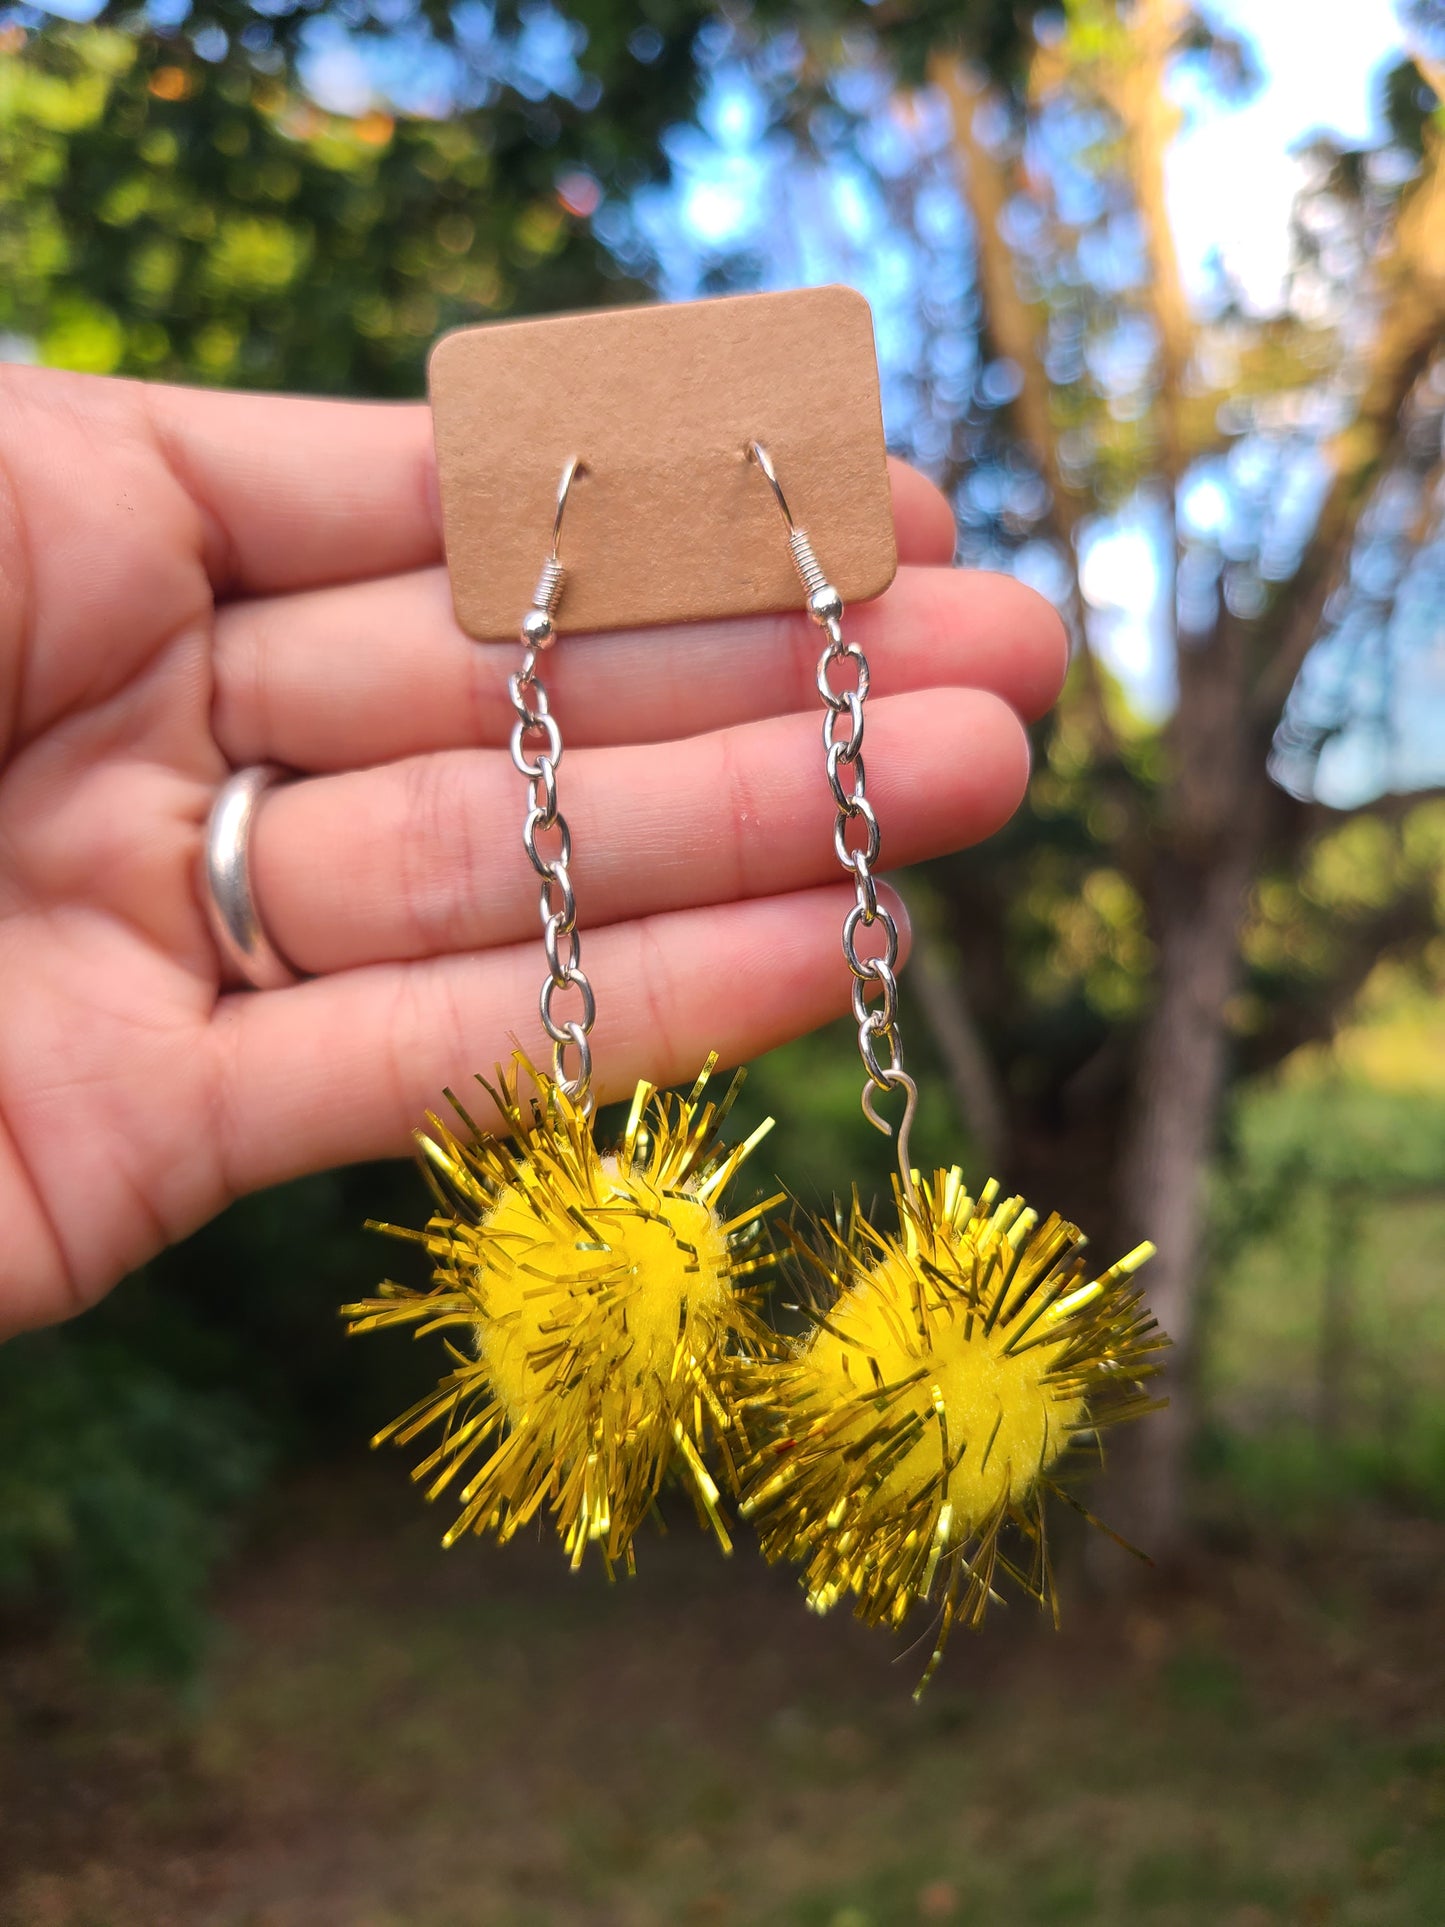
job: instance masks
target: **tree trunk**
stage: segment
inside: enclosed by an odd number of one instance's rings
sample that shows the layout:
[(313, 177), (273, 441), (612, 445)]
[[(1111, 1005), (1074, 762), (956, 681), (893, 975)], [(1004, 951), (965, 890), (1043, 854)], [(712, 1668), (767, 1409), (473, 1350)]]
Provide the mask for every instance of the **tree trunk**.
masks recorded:
[(1203, 1239), (1206, 1173), (1214, 1147), (1228, 1051), (1227, 1006), (1238, 980), (1240, 927), (1253, 853), (1253, 838), (1238, 834), (1220, 840), (1214, 861), (1206, 865), (1166, 859), (1158, 869), (1154, 923), (1158, 960), (1158, 998), (1142, 1042), (1130, 1124), (1126, 1130), (1119, 1179), (1119, 1204), (1124, 1244), (1151, 1237), (1159, 1251), (1142, 1276), (1148, 1304), (1174, 1346), (1167, 1358), (1163, 1389), (1169, 1407), (1116, 1439), (1101, 1505), (1108, 1524), (1161, 1564), (1179, 1555), (1188, 1534), (1187, 1453), (1193, 1435), (1192, 1360)]
[(913, 910), (914, 948), (908, 981), (922, 1010), (950, 1086), (960, 1122), (972, 1140), (984, 1175), (999, 1175), (1007, 1163), (1008, 1149), (1006, 1113), (997, 1080), (973, 1013), (960, 959), (940, 940), (927, 913), (920, 914)]

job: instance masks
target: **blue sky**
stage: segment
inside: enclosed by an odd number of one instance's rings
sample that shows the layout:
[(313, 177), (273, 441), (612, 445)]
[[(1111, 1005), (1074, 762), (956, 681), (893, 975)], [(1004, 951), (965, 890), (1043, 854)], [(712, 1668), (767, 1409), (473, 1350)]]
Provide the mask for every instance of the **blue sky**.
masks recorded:
[(1327, 128), (1361, 142), (1378, 132), (1377, 85), (1381, 68), (1398, 57), (1404, 39), (1394, 8), (1386, 0), (1230, 0), (1210, 11), (1251, 41), (1265, 77), (1257, 95), (1239, 107), (1190, 98), (1191, 123), (1175, 144), (1169, 163), (1170, 200), (1176, 235), (1191, 287), (1202, 293), (1209, 283), (1208, 258), (1216, 248), (1255, 305), (1274, 307), (1287, 258), (1289, 212), (1301, 171), (1290, 149), (1314, 129)]
[[(1207, 295), (1221, 263), (1249, 306), (1264, 312), (1278, 307), (1289, 262), (1291, 205), (1303, 175), (1294, 148), (1322, 128), (1362, 144), (1381, 136), (1380, 85), (1384, 70), (1398, 59), (1405, 41), (1395, 9), (1384, 0), (1232, 0), (1213, 9), (1215, 17), (1250, 39), (1264, 83), (1248, 101), (1236, 106), (1191, 90), (1181, 95), (1188, 119), (1169, 156), (1170, 211), (1186, 283), (1197, 298)], [(1101, 526), (1083, 547), (1081, 581), (1095, 614), (1092, 629), (1097, 649), (1147, 713), (1162, 713), (1172, 700), (1172, 662), (1162, 642), (1157, 559), (1164, 532), (1143, 513)], [(1318, 774), (1321, 797), (1340, 804), (1360, 800), (1380, 787), (1379, 744), (1350, 740), (1335, 745)], [(1439, 679), (1439, 665), (1419, 657), (1411, 673)], [(1210, 482), (1200, 487), (1199, 520), (1207, 521)]]

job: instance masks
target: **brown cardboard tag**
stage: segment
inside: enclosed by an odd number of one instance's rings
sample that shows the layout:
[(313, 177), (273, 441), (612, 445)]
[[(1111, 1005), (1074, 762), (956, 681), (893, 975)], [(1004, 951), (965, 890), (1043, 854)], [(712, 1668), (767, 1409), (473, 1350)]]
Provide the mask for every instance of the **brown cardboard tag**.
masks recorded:
[(848, 603), (876, 596), (889, 586), (897, 566), (871, 315), (864, 297), (842, 286), (487, 325), (453, 332), (436, 344), (429, 373), (447, 557), (458, 622), (477, 640), (514, 639), (549, 549), (558, 482), (569, 456), (588, 465), (571, 489), (559, 551), (568, 576), (558, 614), (559, 631), (607, 630), (798, 608), (803, 600), (776, 502), (746, 447), (755, 438), (768, 448), (797, 523), (808, 533), (823, 568)]

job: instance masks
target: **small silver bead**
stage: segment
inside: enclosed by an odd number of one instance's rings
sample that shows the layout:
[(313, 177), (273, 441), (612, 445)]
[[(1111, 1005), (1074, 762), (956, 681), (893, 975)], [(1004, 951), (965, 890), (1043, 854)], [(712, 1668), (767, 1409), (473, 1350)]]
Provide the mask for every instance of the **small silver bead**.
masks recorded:
[(838, 591), (831, 583), (825, 583), (810, 594), (808, 600), (808, 610), (813, 620), (821, 626), (841, 618), (843, 611), (843, 603)]
[(543, 609), (533, 607), (525, 616), (522, 623), (522, 639), (531, 647), (545, 649), (550, 645), (554, 636), (554, 627), (552, 617)]

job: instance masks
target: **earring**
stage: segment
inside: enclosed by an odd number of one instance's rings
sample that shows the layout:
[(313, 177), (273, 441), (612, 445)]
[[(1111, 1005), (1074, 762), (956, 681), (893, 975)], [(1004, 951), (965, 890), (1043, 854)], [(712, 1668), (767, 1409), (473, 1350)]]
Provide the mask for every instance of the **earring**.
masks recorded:
[[(862, 750), (869, 669), (861, 648), (842, 637), (843, 604), (793, 517), (767, 449), (754, 441), (748, 452), (776, 497), (811, 617), (827, 636), (818, 666), (827, 778), (836, 806), (834, 847), (858, 894), (842, 925), (865, 1081), (861, 1109), (875, 1128), (891, 1133), (876, 1103), (899, 1092), (905, 1104), (897, 1130), (896, 1231), (874, 1227), (854, 1196), (846, 1217), (796, 1233), (793, 1242), (818, 1310), (817, 1325), (787, 1361), (761, 1368), (748, 1405), (766, 1419), (769, 1434), (744, 1469), (743, 1515), (755, 1520), (766, 1557), (801, 1563), (809, 1605), (821, 1612), (850, 1596), (860, 1620), (898, 1627), (915, 1604), (935, 1600), (936, 1639), (919, 1692), (937, 1666), (954, 1622), (978, 1626), (1001, 1573), (1056, 1611), (1044, 1505), (1052, 1497), (1077, 1505), (1055, 1476), (1071, 1447), (1097, 1441), (1103, 1428), (1155, 1408), (1144, 1389), (1164, 1342), (1130, 1280), (1154, 1249), (1146, 1243), (1091, 1280), (1079, 1230), (1054, 1214), (1044, 1218), (990, 1181), (973, 1197), (957, 1165), (924, 1178), (910, 1166), (909, 1139), (918, 1090), (903, 1065), (896, 978), (898, 930), (875, 885), (881, 832), (866, 793)], [(879, 928), (882, 953), (859, 956), (860, 932)], [(1011, 1527), (1029, 1553), (1024, 1565), (1000, 1547)], [(853, 686), (835, 689), (834, 674), (849, 670)], [(853, 823), (862, 827), (862, 846), (849, 847)]]
[[(563, 743), (536, 665), (553, 641), (565, 574), (557, 552), (569, 491), (586, 468), (573, 458), (561, 475), (550, 552), (522, 626), (523, 664), (510, 680), (513, 762), (530, 786), (522, 840), (538, 877), (546, 962), (539, 1012), (554, 1053), (550, 1073), (535, 1068), (521, 1053), (485, 1087), (508, 1126), (506, 1136), (483, 1135), (449, 1091), (456, 1125), (431, 1115), (418, 1147), (437, 1207), (424, 1231), (375, 1227), (421, 1244), (435, 1267), (430, 1290), (384, 1285), (379, 1297), (342, 1308), (353, 1332), (401, 1326), (446, 1333), (454, 1370), (425, 1398), (376, 1437), (405, 1445), (436, 1424), (443, 1437), (412, 1473), (433, 1500), (458, 1484), (459, 1513), (443, 1544), (472, 1531), (503, 1541), (548, 1510), (574, 1568), (595, 1543), (608, 1569), (634, 1570), (634, 1537), (674, 1468), (724, 1551), (731, 1550), (720, 1490), (706, 1462), (715, 1452), (727, 1486), (736, 1488), (734, 1377), (771, 1348), (748, 1280), (768, 1263), (759, 1224), (777, 1196), (724, 1218), (724, 1190), (773, 1121), (729, 1149), (718, 1135), (743, 1079), (739, 1072), (720, 1102), (703, 1101), (714, 1056), (684, 1099), (638, 1083), (619, 1145), (604, 1155), (594, 1142), (591, 1043), (596, 1001), (582, 968), (568, 824), (559, 810), (556, 779)], [(581, 995), (580, 1019), (559, 1019), (553, 1001), (568, 989)]]

